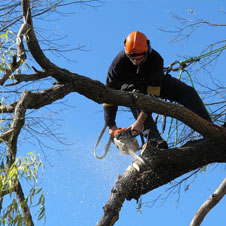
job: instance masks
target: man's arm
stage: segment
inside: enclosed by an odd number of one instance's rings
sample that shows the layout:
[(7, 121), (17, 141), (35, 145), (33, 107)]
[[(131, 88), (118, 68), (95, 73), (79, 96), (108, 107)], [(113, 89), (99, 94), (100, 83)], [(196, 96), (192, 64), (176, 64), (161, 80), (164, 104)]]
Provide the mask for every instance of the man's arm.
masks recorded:
[(138, 117), (136, 121), (128, 128), (132, 130), (130, 131), (133, 131), (138, 134), (140, 134), (142, 130), (142, 127), (145, 121), (148, 117), (148, 114), (144, 112), (141, 112)]
[(117, 108), (119, 107), (112, 105), (110, 105), (105, 103), (104, 105), (103, 103), (104, 109), (104, 117), (105, 123), (109, 128), (108, 134), (109, 133), (111, 136), (115, 130), (118, 129), (116, 125), (115, 119), (116, 117)]

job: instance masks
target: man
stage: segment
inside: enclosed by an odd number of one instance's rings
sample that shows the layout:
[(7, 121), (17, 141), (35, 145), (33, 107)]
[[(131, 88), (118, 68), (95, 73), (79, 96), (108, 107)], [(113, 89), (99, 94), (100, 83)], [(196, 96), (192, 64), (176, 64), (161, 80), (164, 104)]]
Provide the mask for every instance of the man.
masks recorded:
[[(128, 35), (124, 42), (124, 50), (120, 51), (113, 61), (109, 68), (106, 83), (108, 87), (119, 90), (131, 91), (135, 90), (142, 93), (154, 95), (158, 97), (172, 101), (175, 101), (185, 106), (206, 120), (211, 121), (211, 120), (200, 98), (195, 89), (187, 85), (179, 80), (168, 75), (164, 75), (163, 68), (163, 59), (157, 51), (150, 47), (150, 43), (146, 36), (142, 33), (136, 30)], [(130, 108), (136, 120), (129, 128), (139, 134), (142, 134), (153, 145), (159, 148), (168, 148), (167, 144), (161, 137), (153, 120), (150, 112), (145, 112), (140, 109), (136, 109)], [(109, 134), (113, 136), (115, 132), (118, 128), (115, 121), (117, 109), (117, 106), (115, 106), (104, 104), (104, 116), (106, 125), (109, 126)]]

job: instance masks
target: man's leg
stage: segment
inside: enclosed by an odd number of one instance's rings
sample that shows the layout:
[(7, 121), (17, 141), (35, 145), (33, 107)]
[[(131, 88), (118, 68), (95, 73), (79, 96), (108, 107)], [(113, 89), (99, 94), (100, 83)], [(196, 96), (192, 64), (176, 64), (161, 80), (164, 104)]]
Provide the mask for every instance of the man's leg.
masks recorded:
[(211, 119), (201, 99), (196, 91), (193, 87), (187, 85), (181, 81), (168, 75), (167, 75), (165, 76), (164, 76), (162, 84), (161, 89), (160, 97), (171, 101), (175, 101), (181, 104), (191, 110), (197, 114), (201, 117), (211, 122)]
[[(142, 134), (152, 146), (160, 148), (164, 148), (167, 149), (168, 147), (168, 146), (165, 140), (161, 137), (156, 125), (156, 124), (153, 119), (151, 115), (151, 113), (144, 123), (143, 127)], [(131, 112), (132, 112), (135, 119), (137, 119), (137, 118), (141, 111), (138, 109), (131, 108)]]

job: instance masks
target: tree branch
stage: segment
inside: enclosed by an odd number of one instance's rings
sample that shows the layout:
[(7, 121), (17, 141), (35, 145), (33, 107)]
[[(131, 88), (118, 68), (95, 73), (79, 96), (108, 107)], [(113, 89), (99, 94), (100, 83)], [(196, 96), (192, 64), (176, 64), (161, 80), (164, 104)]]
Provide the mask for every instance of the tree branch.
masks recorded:
[(225, 178), (216, 190), (206, 201), (199, 209), (196, 213), (190, 224), (190, 226), (199, 226), (202, 222), (205, 217), (210, 210), (223, 198), (226, 193), (226, 178)]
[(36, 81), (41, 79), (49, 77), (52, 73), (51, 72), (45, 73), (47, 72), (36, 72), (38, 73), (28, 75), (26, 74), (14, 74), (14, 79), (15, 77), (16, 82), (5, 85), (7, 86), (11, 86), (16, 85), (22, 82)]
[(25, 220), (26, 225), (29, 226), (34, 226), (34, 225), (30, 211), (30, 210), (26, 202), (22, 188), (20, 183), (18, 180), (18, 184), (15, 190), (16, 196), (20, 204), (20, 206), (22, 210)]
[(52, 75), (56, 80), (61, 81), (68, 82), (71, 80), (70, 76), (65, 69), (60, 68), (54, 64), (46, 57), (41, 48), (36, 37), (33, 27), (31, 12), (30, 7), (30, 1), (28, 0), (23, 0), (21, 1), (22, 5), (23, 16), (25, 17), (30, 29), (29, 30), (26, 34), (26, 40), (28, 48), (33, 57), (36, 61), (46, 72), (50, 71), (54, 71), (59, 73), (53, 73)]
[[(153, 112), (173, 117), (181, 121), (190, 127), (204, 136), (212, 139), (216, 142), (223, 144), (226, 144), (226, 128), (218, 126), (203, 119), (196, 114), (190, 110), (183, 107), (179, 105), (166, 102), (152, 96), (145, 95), (140, 93), (136, 93), (123, 91), (114, 90), (106, 87), (102, 83), (88, 78), (84, 76), (79, 75), (68, 72), (68, 73), (72, 79), (72, 82), (64, 84), (59, 84), (43, 91), (35, 93), (31, 93), (32, 101), (26, 106), (30, 109), (36, 109), (46, 105), (50, 104), (55, 101), (62, 98), (68, 94), (72, 92), (77, 92), (94, 101), (98, 103), (107, 103), (111, 104), (137, 108), (142, 109), (147, 112)], [(11, 104), (13, 105), (1, 106), (2, 112), (8, 112), (13, 110), (13, 106), (15, 106), (15, 103)]]
[(12, 156), (13, 161), (15, 161), (17, 152), (17, 140), (20, 133), (20, 131), (24, 124), (25, 119), (25, 115), (27, 107), (29, 104), (31, 100), (31, 97), (30, 92), (26, 91), (24, 91), (21, 96), (21, 98), (17, 103), (15, 107), (14, 113), (13, 120), (10, 127), (9, 131), (11, 131), (11, 134), (8, 141), (8, 146)]

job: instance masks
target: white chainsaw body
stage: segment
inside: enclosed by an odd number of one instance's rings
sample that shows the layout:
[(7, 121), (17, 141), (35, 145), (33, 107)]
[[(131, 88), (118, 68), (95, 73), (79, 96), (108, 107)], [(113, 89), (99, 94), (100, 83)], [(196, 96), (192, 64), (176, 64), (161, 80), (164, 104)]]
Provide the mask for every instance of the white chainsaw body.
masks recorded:
[(144, 163), (144, 160), (139, 156), (135, 153), (139, 150), (139, 144), (136, 138), (137, 137), (132, 137), (131, 135), (127, 133), (123, 133), (123, 135), (119, 135), (119, 136), (113, 139), (113, 141), (116, 146), (120, 151), (121, 153), (130, 155), (131, 156), (135, 159), (139, 160)]

